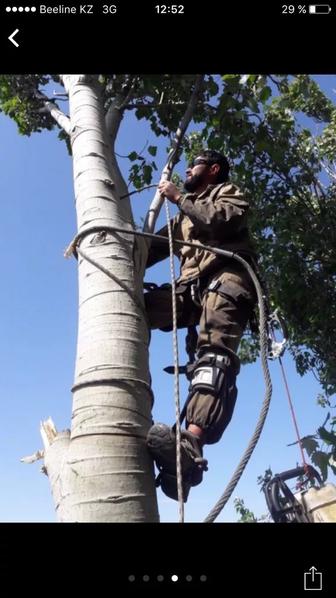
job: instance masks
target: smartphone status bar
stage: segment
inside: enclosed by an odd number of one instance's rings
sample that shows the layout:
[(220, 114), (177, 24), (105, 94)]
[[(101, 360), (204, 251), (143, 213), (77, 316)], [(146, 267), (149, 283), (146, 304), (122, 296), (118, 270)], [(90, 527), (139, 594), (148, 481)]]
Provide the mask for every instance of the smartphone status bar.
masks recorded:
[(332, 13), (332, 9), (331, 5), (327, 4), (315, 4), (309, 5), (301, 4), (297, 5), (289, 4), (283, 4), (281, 7), (281, 14), (284, 15), (328, 15)]

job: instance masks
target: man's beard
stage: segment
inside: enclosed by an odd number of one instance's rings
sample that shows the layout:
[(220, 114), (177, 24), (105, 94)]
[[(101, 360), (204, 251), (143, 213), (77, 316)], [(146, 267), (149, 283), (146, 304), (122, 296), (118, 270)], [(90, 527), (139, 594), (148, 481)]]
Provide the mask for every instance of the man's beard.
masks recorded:
[(188, 192), (195, 192), (202, 184), (202, 175), (198, 174), (189, 177), (184, 183), (184, 189)]

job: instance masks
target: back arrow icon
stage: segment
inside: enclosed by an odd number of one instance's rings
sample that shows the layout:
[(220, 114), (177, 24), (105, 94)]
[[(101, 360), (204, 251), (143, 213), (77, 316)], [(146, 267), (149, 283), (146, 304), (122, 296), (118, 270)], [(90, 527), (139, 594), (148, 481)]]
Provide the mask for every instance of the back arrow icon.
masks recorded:
[(7, 38), (17, 47), (19, 47), (19, 45), (16, 41), (15, 39), (14, 41), (14, 37), (19, 31), (19, 29), (17, 29)]

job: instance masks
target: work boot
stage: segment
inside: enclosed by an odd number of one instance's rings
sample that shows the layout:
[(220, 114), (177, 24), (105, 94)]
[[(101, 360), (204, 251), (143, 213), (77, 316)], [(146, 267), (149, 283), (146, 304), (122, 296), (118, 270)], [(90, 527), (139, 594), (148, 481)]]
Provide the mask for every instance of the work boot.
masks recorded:
[[(174, 430), (165, 424), (158, 423), (152, 426), (148, 432), (147, 441), (148, 448), (160, 472), (156, 482), (160, 484), (163, 492), (169, 497), (178, 501), (176, 462), (176, 436)], [(183, 499), (186, 503), (191, 486), (195, 486), (201, 483), (203, 476), (203, 471), (207, 469), (207, 461), (203, 458), (201, 445), (198, 438), (193, 434), (185, 430), (181, 430), (181, 461)]]

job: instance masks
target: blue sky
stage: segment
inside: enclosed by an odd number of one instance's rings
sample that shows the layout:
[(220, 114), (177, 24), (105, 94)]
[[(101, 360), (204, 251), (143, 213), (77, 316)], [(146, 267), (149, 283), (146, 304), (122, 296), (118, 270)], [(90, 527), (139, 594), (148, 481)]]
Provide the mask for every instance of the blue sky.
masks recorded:
[[(0, 471), (2, 490), (0, 494), (0, 520), (4, 522), (51, 522), (56, 520), (48, 479), (40, 471), (42, 460), (29, 466), (20, 462), (20, 458), (33, 453), (43, 446), (39, 431), (39, 421), (51, 416), (59, 430), (70, 427), (71, 407), (77, 332), (77, 261), (64, 259), (63, 251), (76, 233), (76, 228), (71, 159), (54, 131), (34, 134), (30, 138), (19, 136), (14, 122), (0, 113), (0, 189), (2, 201), (2, 232), (0, 239), (2, 286), (0, 297), (1, 328), (0, 367), (1, 400)], [(250, 439), (257, 421), (264, 395), (264, 385), (260, 360), (254, 364), (242, 367), (238, 380), (238, 401), (231, 424), (218, 444), (206, 447), (205, 454), (210, 464), (202, 484), (192, 490), (185, 508), (185, 520), (198, 522), (204, 519), (225, 488)], [(247, 506), (259, 515), (268, 511), (256, 480), (270, 465), (275, 473), (297, 466), (300, 461), (299, 448), (286, 446), (296, 440), (278, 362), (270, 362), (273, 387), (273, 396), (269, 414), (261, 437), (242, 478), (218, 521), (236, 521), (238, 517), (233, 506), (234, 497), (243, 498)], [(172, 338), (169, 333), (154, 331), (151, 343), (151, 369), (155, 399), (154, 420), (174, 424), (174, 379), (161, 369), (173, 363)], [(283, 360), (287, 373), (301, 435), (313, 433), (325, 416), (325, 412), (315, 404), (320, 388), (311, 374), (302, 378), (296, 372), (292, 359), (287, 352)], [(145, 125), (130, 116), (123, 124), (116, 151), (123, 156), (134, 150), (140, 151), (146, 143), (156, 145), (157, 141)], [(161, 521), (178, 521), (178, 505), (158, 491)], [(152, 197), (151, 191), (131, 197), (136, 221), (144, 217)], [(159, 283), (169, 281), (169, 263), (164, 261), (149, 270), (145, 279)], [(336, 76), (318, 76), (323, 88), (335, 100)], [(180, 359), (184, 363), (184, 330), (179, 333)], [(181, 399), (186, 398), (187, 382), (181, 377)], [(163, 144), (159, 149), (159, 162), (163, 165), (166, 154)], [(125, 173), (129, 162), (121, 158), (121, 166)], [(184, 170), (179, 164), (176, 171), (184, 178)], [(162, 212), (158, 226), (165, 222)]]

